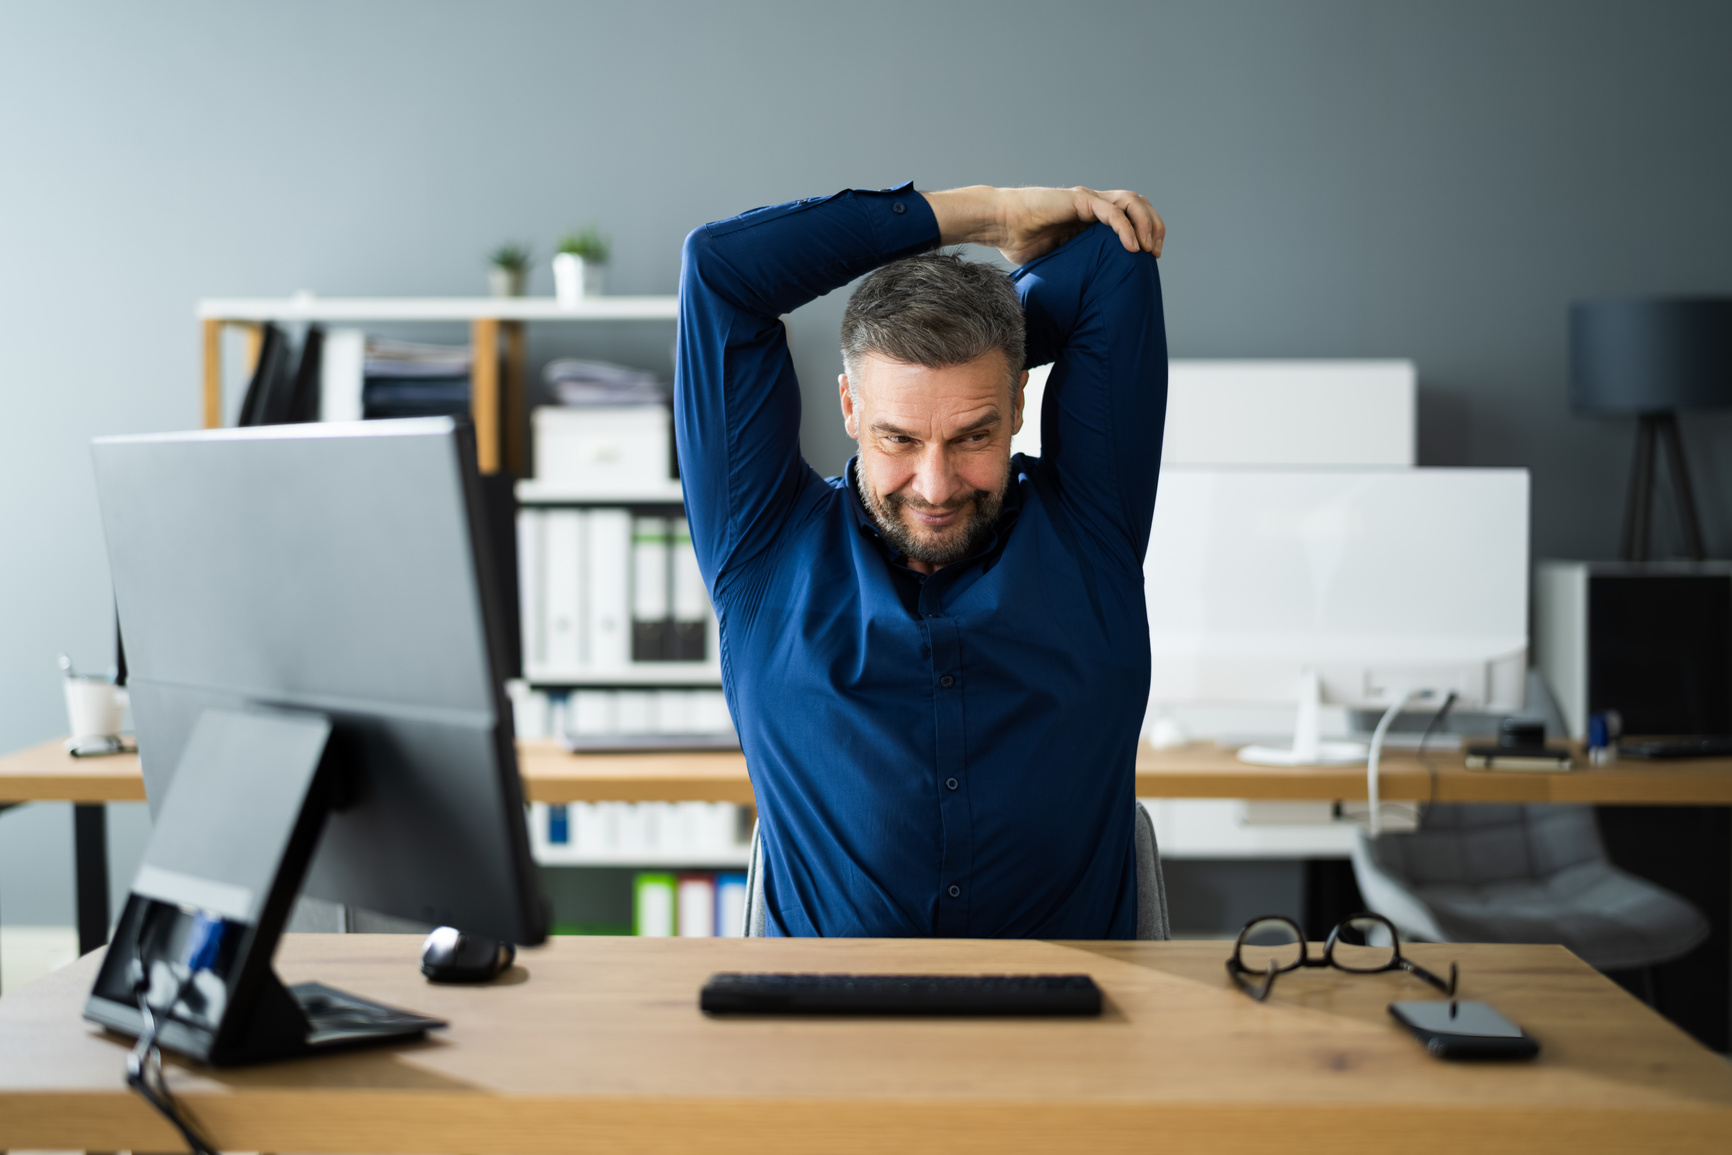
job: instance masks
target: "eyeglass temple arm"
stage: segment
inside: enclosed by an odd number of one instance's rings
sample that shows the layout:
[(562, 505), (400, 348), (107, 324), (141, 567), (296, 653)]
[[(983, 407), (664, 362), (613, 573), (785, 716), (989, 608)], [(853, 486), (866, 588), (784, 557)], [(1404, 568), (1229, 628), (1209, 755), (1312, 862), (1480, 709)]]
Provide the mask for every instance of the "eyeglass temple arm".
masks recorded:
[(1278, 964), (1271, 959), (1260, 986), (1253, 986), (1247, 981), (1247, 977), (1256, 973), (1244, 967), (1234, 958), (1227, 961), (1226, 968), (1230, 976), (1244, 992), (1257, 1001), (1265, 1001), (1279, 972)]
[(1457, 991), (1459, 973), (1457, 962), (1451, 961), (1449, 969), (1449, 977), (1447, 981), (1410, 959), (1404, 957), (1400, 960), (1406, 968), (1447, 995), (1453, 997)]

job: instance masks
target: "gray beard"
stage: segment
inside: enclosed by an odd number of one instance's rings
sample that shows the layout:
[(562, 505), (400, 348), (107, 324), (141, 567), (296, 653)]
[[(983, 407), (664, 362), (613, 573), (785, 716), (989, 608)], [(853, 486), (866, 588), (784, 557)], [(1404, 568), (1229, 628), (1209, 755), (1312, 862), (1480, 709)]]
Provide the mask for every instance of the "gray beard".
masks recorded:
[(937, 567), (945, 566), (964, 559), (980, 551), (990, 539), (1002, 507), (1003, 490), (996, 494), (977, 489), (972, 496), (973, 509), (959, 530), (940, 543), (923, 541), (901, 516), (904, 499), (892, 494), (882, 502), (870, 489), (862, 473), (855, 467), (855, 486), (863, 504), (883, 537), (907, 558)]

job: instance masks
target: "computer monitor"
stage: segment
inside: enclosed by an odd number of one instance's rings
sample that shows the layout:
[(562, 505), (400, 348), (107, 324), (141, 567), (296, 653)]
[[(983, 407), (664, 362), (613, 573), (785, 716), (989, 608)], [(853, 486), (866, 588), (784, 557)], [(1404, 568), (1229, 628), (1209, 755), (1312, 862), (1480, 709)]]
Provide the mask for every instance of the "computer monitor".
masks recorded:
[(161, 1001), (177, 995), (159, 1033), (162, 1044), (212, 1062), (246, 1061), (413, 1032), (415, 1019), (372, 1014), (330, 989), (285, 991), (270, 970), (270, 955), (297, 893), (526, 945), (542, 941), (548, 920), (530, 847), (504, 679), (508, 640), (469, 427), (445, 417), (346, 424), (308, 424), (98, 439), (92, 450), (114, 589), (129, 662), (129, 685), (154, 833), (86, 1013), (106, 1026), (137, 1033), (143, 1024), (135, 991), (141, 977)]
[(1386, 709), (1405, 693), (1431, 692), (1425, 710), (1453, 691), (1461, 709), (1520, 710), (1527, 662), (1528, 474), (1522, 469), (1430, 468), (1169, 468), (1162, 471), (1145, 568), (1152, 660), (1151, 712), (1173, 705), (1293, 705), (1298, 711), (1295, 745), (1248, 751), (1251, 760), (1297, 763), (1364, 761), (1365, 747), (1318, 741), (1317, 704)]

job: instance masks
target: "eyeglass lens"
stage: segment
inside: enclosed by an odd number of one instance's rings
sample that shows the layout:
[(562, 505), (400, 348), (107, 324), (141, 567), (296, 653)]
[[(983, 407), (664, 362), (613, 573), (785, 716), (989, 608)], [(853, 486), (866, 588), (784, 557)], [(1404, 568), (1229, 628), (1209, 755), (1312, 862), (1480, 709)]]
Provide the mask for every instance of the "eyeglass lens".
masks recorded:
[(1238, 948), (1238, 959), (1243, 968), (1255, 973), (1266, 973), (1272, 964), (1279, 971), (1292, 969), (1300, 963), (1303, 953), (1302, 941), (1298, 927), (1290, 921), (1282, 918), (1267, 918), (1254, 921), (1241, 933)]
[(1389, 925), (1383, 919), (1359, 916), (1344, 921), (1336, 930), (1330, 961), (1341, 969), (1358, 972), (1375, 972), (1390, 968), (1398, 954), (1398, 945)]

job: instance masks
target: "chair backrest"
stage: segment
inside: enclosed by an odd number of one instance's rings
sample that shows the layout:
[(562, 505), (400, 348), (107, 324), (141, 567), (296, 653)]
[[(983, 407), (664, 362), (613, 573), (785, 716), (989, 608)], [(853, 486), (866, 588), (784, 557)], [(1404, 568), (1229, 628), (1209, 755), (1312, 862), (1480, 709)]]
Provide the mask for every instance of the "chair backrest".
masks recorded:
[(1135, 854), (1137, 881), (1137, 922), (1136, 939), (1143, 941), (1165, 941), (1172, 938), (1164, 883), (1153, 821), (1146, 807), (1139, 799), (1135, 804)]
[(1606, 857), (1591, 807), (1527, 803), (1523, 805), (1437, 805), (1428, 808), (1417, 831), (1386, 835), (1365, 842), (1365, 852), (1378, 867), (1411, 886), (1447, 884), (1475, 886), (1504, 881), (1546, 879), (1569, 867)]
[[(1165, 941), (1171, 937), (1167, 903), (1154, 825), (1151, 816), (1141, 802), (1135, 802), (1135, 824), (1134, 831), (1137, 884), (1137, 939)], [(747, 896), (744, 913), (744, 936), (762, 938), (765, 934), (765, 907), (760, 828), (754, 823), (747, 874)]]
[(755, 820), (751, 838), (746, 887), (746, 901), (743, 914), (744, 927), (742, 934), (747, 937), (766, 937), (766, 913), (760, 823)]

